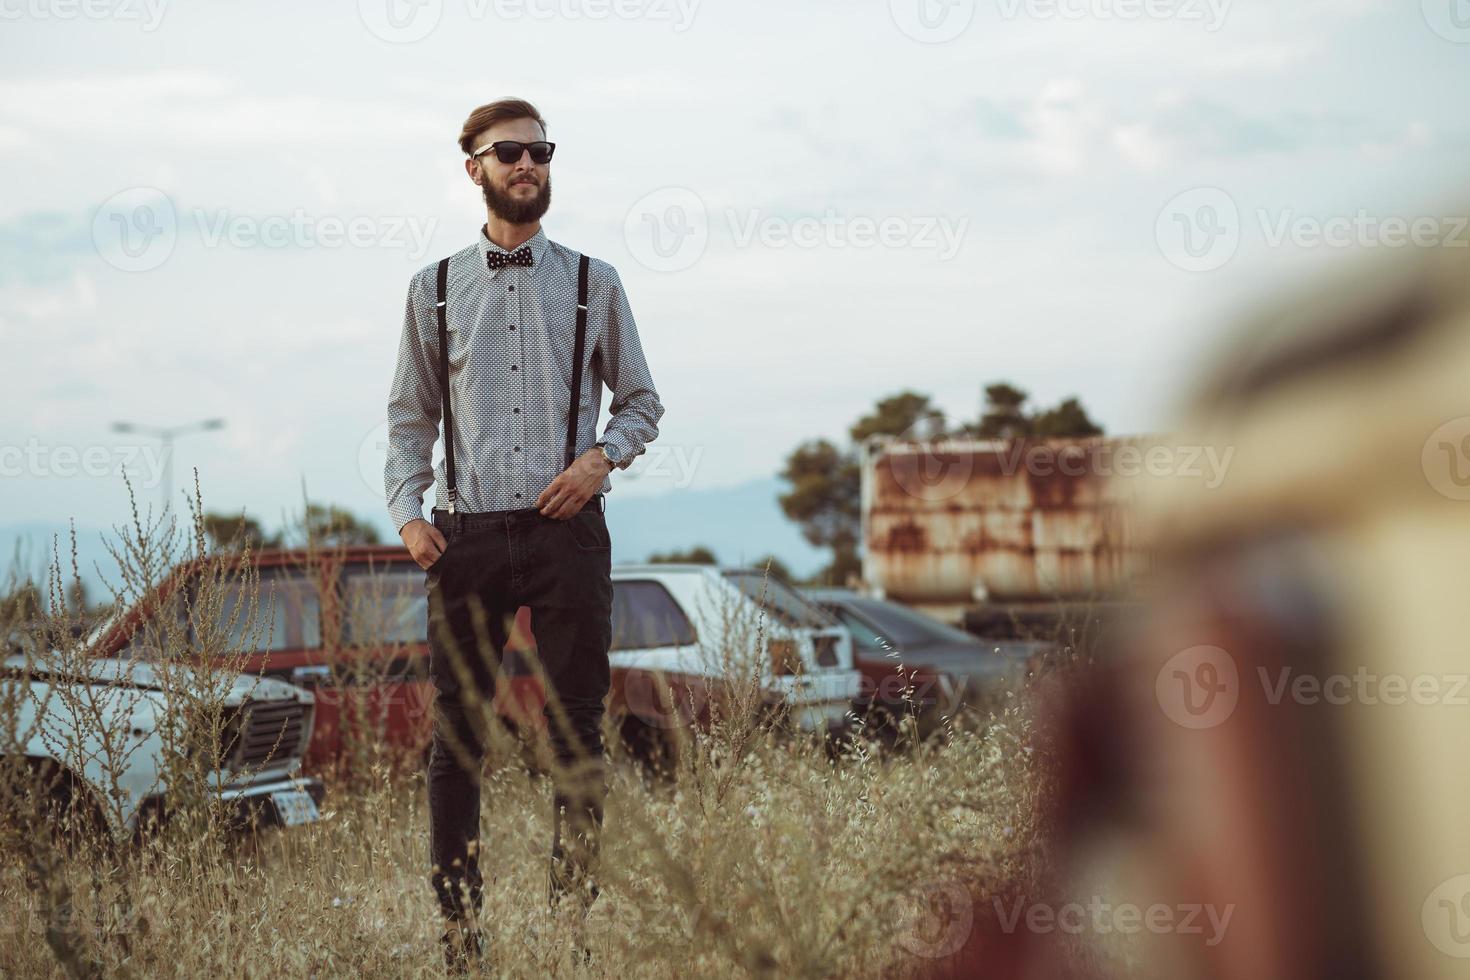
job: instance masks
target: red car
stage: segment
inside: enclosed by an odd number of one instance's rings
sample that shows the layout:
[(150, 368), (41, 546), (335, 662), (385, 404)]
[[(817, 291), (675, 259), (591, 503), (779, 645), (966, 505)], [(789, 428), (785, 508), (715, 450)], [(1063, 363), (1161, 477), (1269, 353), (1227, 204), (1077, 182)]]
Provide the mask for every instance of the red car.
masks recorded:
[[(429, 678), (425, 574), (402, 546), (376, 545), (319, 550), (264, 550), (253, 555), (259, 579), (253, 623), (240, 608), (242, 587), (227, 575), (223, 603), (216, 617), (227, 636), (225, 648), (253, 653), (229, 653), (235, 670), (284, 680), (313, 692), (316, 698), (316, 719), (305, 765), (319, 772), (344, 759), (351, 750), (350, 726), (362, 722), (410, 760), (425, 759), (432, 730), (433, 685)], [(159, 609), (171, 608), (183, 620), (182, 589), (198, 589), (199, 563), (187, 561), (174, 569), (152, 598), (129, 610), (103, 630), (93, 652), (98, 657), (151, 656), (144, 647), (158, 631), (139, 631), (138, 627)], [(496, 710), (510, 726), (523, 732), (544, 727), (542, 686), (529, 670), (524, 653), (534, 649), (528, 609), (519, 610), (503, 664), (510, 680), (497, 691)], [(191, 628), (187, 642), (196, 648), (200, 641)]]

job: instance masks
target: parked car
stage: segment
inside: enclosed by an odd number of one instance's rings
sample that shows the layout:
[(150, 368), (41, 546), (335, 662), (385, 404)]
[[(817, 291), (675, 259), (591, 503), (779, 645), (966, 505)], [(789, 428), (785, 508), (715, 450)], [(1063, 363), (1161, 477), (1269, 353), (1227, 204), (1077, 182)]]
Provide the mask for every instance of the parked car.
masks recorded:
[[(755, 570), (655, 564), (613, 566), (612, 714), (619, 723), (632, 719), (655, 731), (706, 724), (711, 706), (735, 691), (730, 657), (759, 658), (761, 695), (772, 705), (785, 705), (796, 724), (810, 730), (841, 728), (860, 684), (847, 634), (836, 621), (788, 587)], [(256, 632), (249, 636), (239, 622), (230, 630), (229, 655), (242, 671), (283, 680), (312, 692), (316, 702), (316, 722), (306, 756), (307, 767), (321, 771), (348, 758), (355, 724), (372, 724), (391, 748), (412, 760), (425, 759), (432, 732), (433, 685), (429, 678), (424, 573), (404, 547), (384, 545), (318, 550), (264, 550), (255, 556), (259, 585)], [(501, 664), (505, 680), (495, 695), (495, 711), (510, 729), (530, 735), (544, 728), (545, 693), (533, 670), (535, 638), (528, 609), (520, 609)], [(197, 586), (198, 568), (187, 563), (173, 570), (154, 597), (121, 615), (97, 634), (94, 652), (97, 657), (151, 658), (146, 622), (164, 609), (181, 616), (177, 601)], [(242, 597), (236, 588), (218, 613), (222, 622), (235, 615)], [(735, 634), (760, 620), (763, 630)]]
[[(182, 669), (165, 684), (151, 664), (108, 658), (62, 664), (54, 656), (6, 655), (0, 675), (0, 725), (0, 753), (32, 774), (47, 774), (53, 805), (100, 821), (116, 839), (135, 833), (145, 815), (165, 816), (169, 810), (164, 723), (172, 715), (215, 697), (226, 718), (218, 771), (208, 774), (208, 784), (240, 822), (293, 825), (317, 821), (325, 789), (320, 780), (300, 775), (303, 752), (311, 734), (314, 703), (310, 693), (279, 681), (234, 675), (205, 682), (195, 673)], [(170, 692), (186, 694), (181, 705)]]
[[(786, 584), (757, 570), (694, 564), (634, 564), (613, 566), (614, 601), (612, 654), (613, 694), (609, 710), (652, 728), (673, 728), (706, 722), (711, 706), (732, 695), (741, 675), (748, 678), (769, 705), (782, 707), (799, 728), (810, 731), (840, 731), (849, 724), (851, 706), (860, 686), (860, 675), (853, 665), (852, 640), (837, 621)], [(675, 697), (661, 701), (657, 695), (666, 687)]]
[[(229, 634), (221, 651), (240, 671), (292, 683), (315, 695), (315, 723), (305, 757), (308, 769), (322, 773), (349, 760), (355, 739), (382, 739), (391, 751), (412, 764), (426, 758), (431, 738), (433, 687), (430, 677), (424, 573), (403, 546), (373, 545), (337, 548), (262, 550), (252, 556), (258, 580), (254, 623), (239, 614), (246, 597), (240, 584), (224, 584), (227, 594), (216, 615)], [(181, 617), (180, 600), (199, 588), (200, 566), (189, 561), (175, 568), (153, 596), (123, 614), (97, 633), (95, 656), (150, 659), (158, 653), (145, 648), (160, 632), (141, 628), (162, 610)], [(512, 729), (535, 729), (542, 725), (543, 690), (520, 654), (531, 648), (528, 611), (520, 610), (504, 662), (507, 680), (496, 693), (495, 710)], [(198, 642), (191, 627), (183, 640), (192, 645)]]
[(984, 640), (896, 602), (865, 596), (850, 589), (807, 589), (805, 595), (836, 618), (852, 636), (857, 664), (863, 675), (863, 692), (856, 707), (864, 717), (877, 708), (880, 722), (911, 713), (921, 716), (921, 727), (931, 727), (944, 716), (982, 704), (1026, 676), (1029, 667), (1053, 645), (1047, 642), (1014, 640)]

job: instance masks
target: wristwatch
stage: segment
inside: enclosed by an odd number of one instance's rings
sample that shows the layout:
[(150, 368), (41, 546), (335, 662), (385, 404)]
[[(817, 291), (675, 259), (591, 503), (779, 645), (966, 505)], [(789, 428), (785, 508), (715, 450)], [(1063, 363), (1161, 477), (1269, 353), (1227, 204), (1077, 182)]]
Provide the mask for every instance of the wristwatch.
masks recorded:
[(618, 457), (615, 449), (611, 450), (606, 442), (599, 441), (594, 445), (599, 449), (611, 468), (616, 468), (618, 463)]

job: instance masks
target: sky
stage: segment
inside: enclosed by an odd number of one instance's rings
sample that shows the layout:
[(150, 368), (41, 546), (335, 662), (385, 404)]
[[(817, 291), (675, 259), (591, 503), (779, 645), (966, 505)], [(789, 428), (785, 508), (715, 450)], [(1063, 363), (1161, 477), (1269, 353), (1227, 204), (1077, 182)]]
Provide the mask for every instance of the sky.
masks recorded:
[(785, 0), (346, 0), (236, 4), (158, 0), (0, 0), (0, 353), (0, 506), (9, 522), (111, 524), (127, 515), (126, 470), (146, 503), (162, 495), (158, 443), (111, 429), (117, 421), (165, 427), (218, 418), (223, 428), (179, 436), (173, 456), (175, 501), (197, 467), (207, 508), (256, 514), (270, 527), (308, 496), (359, 512), (390, 534), (381, 485), (385, 409), (410, 275), (471, 241), (485, 215), (455, 142), (471, 108), (506, 94), (533, 100), (558, 145), (547, 234), (618, 267), (666, 413), (649, 454), (615, 480), (610, 500), (719, 492), (773, 477), (800, 441), (844, 433), (878, 398), (906, 389), (928, 394), (956, 421), (978, 414), (983, 384), (1005, 378), (1047, 405), (1075, 394), (1110, 433), (1161, 431), (1223, 332), (1271, 295), (1299, 288), (1356, 248), (1399, 249), (1406, 233), (1464, 239), (1470, 136), (1460, 97), (1470, 76), (1470, 10), (1462, 0)]

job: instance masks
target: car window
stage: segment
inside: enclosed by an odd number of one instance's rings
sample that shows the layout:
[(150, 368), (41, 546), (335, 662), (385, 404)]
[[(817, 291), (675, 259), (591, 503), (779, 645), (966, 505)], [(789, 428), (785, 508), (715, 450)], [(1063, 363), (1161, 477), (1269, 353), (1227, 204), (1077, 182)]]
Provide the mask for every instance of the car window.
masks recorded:
[(321, 618), (319, 594), (315, 582), (309, 580), (303, 568), (266, 568), (259, 571), (259, 581), (252, 618), (248, 599), (239, 583), (225, 584), (218, 621), (222, 629), (228, 630), (228, 649), (256, 652), (317, 648), (321, 646)]
[(868, 624), (848, 610), (841, 607), (837, 607), (832, 610), (851, 635), (854, 643), (858, 648), (867, 651), (884, 652), (892, 647), (892, 643), (887, 643)]
[(763, 606), (772, 618), (788, 626), (808, 628), (824, 628), (836, 625), (836, 621), (825, 611), (805, 598), (781, 581), (756, 570), (737, 570), (724, 571), (724, 576), (741, 590), (744, 595)]
[(612, 650), (642, 649), (672, 646), (693, 646), (697, 640), (692, 624), (682, 609), (661, 583), (655, 581), (624, 580), (613, 583)]
[(343, 645), (351, 647), (366, 647), (418, 643), (423, 643), (427, 636), (427, 595), (423, 585), (423, 573), (417, 566), (400, 563), (388, 566), (354, 563), (346, 566), (341, 580)]
[(182, 590), (176, 590), (150, 618), (135, 629), (128, 641), (119, 648), (114, 656), (124, 659), (135, 658), (145, 660), (158, 659), (160, 648), (168, 645), (185, 643), (189, 632), (187, 611)]
[(869, 618), (897, 645), (937, 643), (962, 644), (973, 644), (978, 641), (970, 634), (940, 622), (924, 614), (895, 602), (866, 599), (855, 599), (852, 603), (860, 612)]

